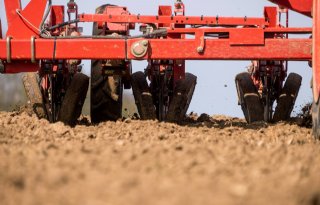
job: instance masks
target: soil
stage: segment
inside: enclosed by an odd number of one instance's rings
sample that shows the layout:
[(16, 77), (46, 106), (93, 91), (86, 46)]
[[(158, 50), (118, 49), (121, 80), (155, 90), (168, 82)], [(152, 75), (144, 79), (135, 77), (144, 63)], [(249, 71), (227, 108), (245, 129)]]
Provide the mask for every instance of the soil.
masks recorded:
[(35, 205), (51, 204), (82, 205), (102, 204), (123, 205), (129, 204), (138, 205), (149, 204), (156, 205), (179, 204), (183, 205), (198, 204), (303, 204), (320, 205), (320, 142), (313, 139), (310, 128), (299, 127), (295, 122), (273, 124), (257, 123), (248, 126), (243, 119), (225, 117), (225, 116), (191, 115), (187, 121), (181, 125), (151, 121), (140, 121), (128, 119), (115, 122), (107, 122), (92, 126), (85, 118), (73, 129), (60, 123), (50, 124), (45, 120), (39, 120), (34, 116), (29, 116), (25, 113), (11, 112), (0, 112), (0, 205), (20, 204)]

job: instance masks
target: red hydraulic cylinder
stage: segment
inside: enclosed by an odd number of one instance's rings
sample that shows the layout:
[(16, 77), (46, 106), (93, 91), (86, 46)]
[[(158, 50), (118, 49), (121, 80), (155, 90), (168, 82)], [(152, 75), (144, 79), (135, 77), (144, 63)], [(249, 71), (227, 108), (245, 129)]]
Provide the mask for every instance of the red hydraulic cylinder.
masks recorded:
[(314, 0), (313, 9), (313, 57), (313, 66), (312, 64), (313, 70), (313, 93), (315, 102), (319, 101), (320, 81), (320, 0)]

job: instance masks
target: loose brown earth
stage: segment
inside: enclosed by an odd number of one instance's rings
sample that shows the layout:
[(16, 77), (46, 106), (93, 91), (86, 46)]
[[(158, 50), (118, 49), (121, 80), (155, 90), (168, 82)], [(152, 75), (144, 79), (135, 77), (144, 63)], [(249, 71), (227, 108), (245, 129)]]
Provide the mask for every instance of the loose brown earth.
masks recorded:
[(289, 124), (283, 123), (269, 125), (262, 123), (247, 126), (244, 120), (219, 116), (213, 118), (204, 117), (197, 121), (191, 120), (180, 126), (175, 124), (161, 123), (150, 121), (145, 122), (130, 120), (102, 123), (96, 126), (79, 125), (74, 128), (67, 127), (60, 123), (50, 124), (44, 120), (39, 120), (26, 114), (0, 112), (0, 205), (22, 204), (33, 205), (54, 204), (97, 205), (160, 204), (179, 204), (183, 205), (194, 204), (304, 204), (316, 205), (320, 203), (320, 142), (313, 140), (310, 129), (300, 127), (293, 123)]

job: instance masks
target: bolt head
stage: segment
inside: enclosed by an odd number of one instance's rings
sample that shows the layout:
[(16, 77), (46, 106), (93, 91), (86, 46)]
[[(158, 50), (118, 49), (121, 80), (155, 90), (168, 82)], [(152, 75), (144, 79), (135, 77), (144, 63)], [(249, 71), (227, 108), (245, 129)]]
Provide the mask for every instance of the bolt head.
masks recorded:
[(140, 43), (144, 46), (148, 46), (148, 40), (144, 40)]
[(148, 47), (147, 46), (143, 46), (142, 42), (140, 41), (135, 43), (134, 43), (131, 48), (131, 52), (134, 56), (139, 58), (144, 56), (146, 53), (148, 49)]
[(203, 53), (204, 52), (204, 48), (201, 46), (200, 45), (197, 49), (198, 54), (199, 53)]
[(138, 56), (143, 54), (145, 51), (145, 49), (141, 46), (140, 45), (135, 47), (134, 48), (133, 50), (134, 54), (138, 55)]

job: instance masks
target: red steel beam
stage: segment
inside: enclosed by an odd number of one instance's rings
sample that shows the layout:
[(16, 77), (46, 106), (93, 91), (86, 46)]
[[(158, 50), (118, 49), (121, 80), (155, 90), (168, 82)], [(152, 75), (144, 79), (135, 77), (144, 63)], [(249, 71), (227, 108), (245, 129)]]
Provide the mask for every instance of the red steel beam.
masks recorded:
[(80, 14), (78, 19), (82, 22), (99, 22), (122, 23), (142, 23), (173, 24), (177, 24), (200, 25), (235, 25), (235, 26), (239, 25), (248, 26), (252, 25), (267, 26), (268, 24), (265, 18), (250, 18), (242, 17), (244, 18), (234, 17), (211, 17), (179, 16), (153, 16), (131, 15), (117, 15), (95, 14)]
[[(203, 33), (212, 34), (224, 33), (228, 33), (231, 31), (236, 31), (240, 29), (238, 28), (173, 28), (166, 31), (169, 33), (174, 33), (193, 34), (199, 32)], [(285, 28), (287, 27), (278, 27), (274, 28), (266, 28), (262, 30), (266, 33), (279, 33), (298, 34), (312, 34), (312, 28), (308, 27), (300, 28), (291, 27)]]
[[(304, 60), (311, 59), (311, 40), (307, 39), (302, 40), (286, 39), (265, 39), (265, 46), (250, 46), (246, 45), (242, 46), (231, 46), (229, 39), (211, 40), (205, 40), (205, 48), (204, 52), (199, 54), (196, 49), (199, 45), (197, 40), (188, 40), (190, 39), (177, 41), (173, 40), (155, 40), (150, 41), (152, 51), (149, 57), (155, 59), (176, 59), (199, 60), (253, 60), (257, 59), (284, 60)], [(133, 42), (132, 41), (128, 42), (129, 48)], [(133, 58), (130, 53), (129, 58)]]
[(313, 0), (268, 0), (283, 7), (285, 7), (289, 9), (300, 13), (310, 17), (312, 16), (312, 8)]
[[(285, 60), (310, 60), (312, 43), (312, 39), (265, 39), (265, 45), (240, 45), (234, 46), (230, 45), (229, 39), (206, 39), (204, 42), (204, 53), (198, 53), (199, 41), (195, 39), (149, 39), (149, 46), (148, 55), (141, 59), (175, 59), (198, 60), (252, 60), (256, 59)], [(131, 54), (131, 45), (141, 39), (120, 40), (106, 39), (57, 39), (56, 41), (52, 39), (36, 39), (35, 44), (35, 58), (38, 59), (103, 59), (138, 59)], [(13, 39), (10, 44), (12, 60), (31, 60), (31, 40), (17, 40)], [(7, 60), (7, 49), (5, 40), (0, 40), (0, 59)]]
[(8, 74), (12, 74), (26, 72), (35, 72), (39, 71), (39, 66), (38, 64), (34, 64), (29, 62), (22, 62), (18, 61), (13, 63), (7, 64), (5, 66), (5, 73)]

